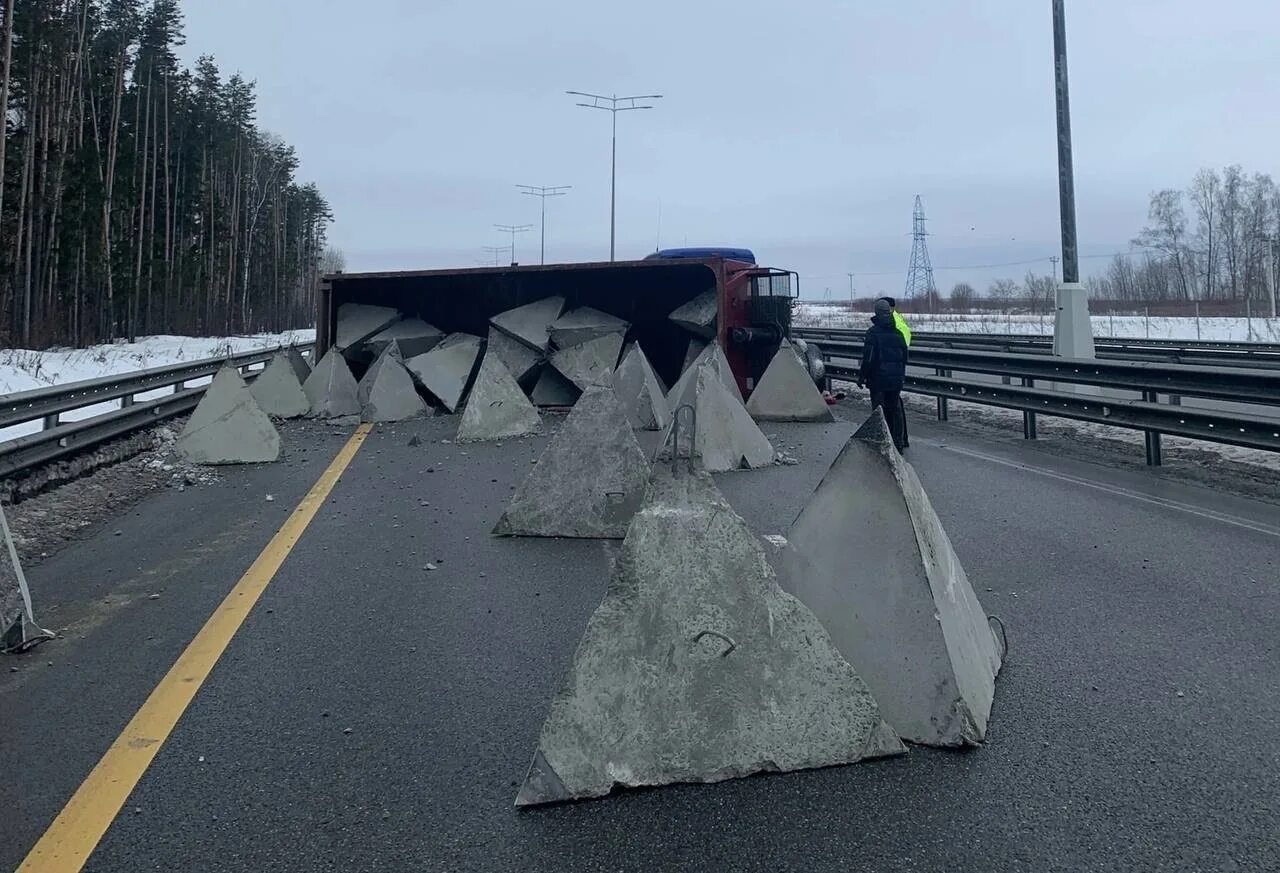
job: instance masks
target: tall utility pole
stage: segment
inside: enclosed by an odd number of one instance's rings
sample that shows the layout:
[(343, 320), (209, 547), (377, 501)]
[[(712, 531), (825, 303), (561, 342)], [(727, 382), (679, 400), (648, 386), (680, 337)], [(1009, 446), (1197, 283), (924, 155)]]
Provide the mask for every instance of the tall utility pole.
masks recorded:
[(652, 105), (640, 104), (636, 101), (661, 99), (663, 95), (641, 95), (621, 97), (596, 95), (577, 91), (566, 91), (566, 94), (591, 99), (591, 103), (583, 102), (576, 103), (580, 107), (610, 111), (612, 118), (611, 162), (610, 248), (610, 261), (615, 261), (616, 223), (616, 127), (617, 113), (623, 111), (653, 109)]
[(516, 185), (522, 194), (540, 197), (541, 204), (541, 232), (540, 263), (545, 265), (545, 221), (546, 197), (563, 196), (573, 186), (544, 186)]
[(483, 246), (482, 248), (493, 261), (492, 265), (496, 267), (500, 265), (499, 255), (508, 251), (508, 246)]
[(1058, 152), (1063, 271), (1062, 282), (1068, 283), (1079, 283), (1079, 273), (1070, 114), (1070, 110), (1064, 0), (1052, 0), (1054, 38)]
[(1275, 269), (1276, 246), (1280, 238), (1267, 236), (1259, 236), (1258, 240), (1267, 244), (1266, 259), (1266, 269), (1265, 274), (1267, 281), (1270, 310), (1270, 317), (1274, 320), (1277, 316), (1277, 299), (1278, 293)]
[(1061, 259), (1057, 256), (1051, 256), (1049, 259), (1052, 266), (1052, 276), (1056, 284), (1058, 277), (1058, 264)]
[(513, 266), (517, 263), (515, 255), (515, 240), (516, 234), (528, 231), (532, 229), (532, 225), (519, 225), (521, 226), (495, 224), (494, 227), (500, 231), (511, 235), (510, 252), (510, 262)]
[(854, 272), (847, 272), (847, 276), (849, 280), (850, 306), (850, 311), (852, 314), (853, 310), (855, 297), (854, 282)]
[(927, 295), (931, 312), (936, 294), (935, 280), (927, 245), (926, 219), (921, 196), (916, 195), (913, 213), (913, 245), (908, 277), (905, 288), (905, 297), (910, 300), (922, 293)]

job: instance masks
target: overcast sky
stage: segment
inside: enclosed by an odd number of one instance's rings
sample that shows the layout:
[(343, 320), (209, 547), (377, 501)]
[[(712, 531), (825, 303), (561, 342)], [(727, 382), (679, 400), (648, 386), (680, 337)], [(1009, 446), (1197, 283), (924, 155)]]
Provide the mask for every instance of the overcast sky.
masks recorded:
[[(354, 270), (473, 266), (503, 240), (493, 223), (536, 225), (516, 242), (520, 262), (538, 262), (538, 199), (518, 195), (515, 184), (574, 186), (567, 196), (547, 201), (547, 261), (608, 259), (609, 114), (577, 108), (565, 89), (611, 94), (660, 93), (655, 110), (618, 115), (618, 257), (642, 257), (658, 244), (751, 246), (764, 264), (798, 270), (806, 298), (848, 294), (850, 270), (860, 293), (898, 290), (906, 279), (914, 194), (924, 196), (939, 287), (1051, 269), (1048, 258), (1059, 251), (1050, 0), (812, 0), (791, 4), (750, 0), (650, 0), (642, 4), (438, 0), (184, 0), (188, 61), (205, 52), (257, 82), (259, 123), (298, 148), (302, 178), (317, 181), (337, 215), (331, 236)], [(1272, 0), (1067, 0), (1079, 226), (1084, 256), (1124, 251), (1145, 220), (1150, 190), (1185, 186), (1198, 167), (1238, 162), (1250, 171), (1280, 172), (1280, 4)], [(1036, 264), (961, 270), (949, 268), (1034, 260)], [(1085, 258), (1086, 273), (1106, 262)]]

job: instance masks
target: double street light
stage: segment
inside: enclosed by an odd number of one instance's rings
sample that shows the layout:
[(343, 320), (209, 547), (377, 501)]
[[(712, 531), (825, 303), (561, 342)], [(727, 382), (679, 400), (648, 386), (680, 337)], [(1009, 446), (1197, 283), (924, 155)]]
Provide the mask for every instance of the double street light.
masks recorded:
[(545, 264), (545, 233), (546, 197), (563, 196), (573, 186), (544, 186), (516, 185), (522, 194), (540, 197), (541, 204), (541, 234), (540, 263)]
[(518, 233), (526, 232), (532, 229), (532, 225), (509, 225), (495, 224), (494, 227), (500, 231), (511, 235), (510, 252), (510, 262), (513, 266), (517, 263), (515, 255), (515, 238)]

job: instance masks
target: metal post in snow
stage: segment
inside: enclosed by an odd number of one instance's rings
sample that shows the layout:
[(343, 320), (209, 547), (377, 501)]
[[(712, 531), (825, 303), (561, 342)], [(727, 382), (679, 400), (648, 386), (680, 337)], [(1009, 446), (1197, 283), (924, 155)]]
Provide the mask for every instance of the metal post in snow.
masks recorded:
[(1145, 329), (1146, 339), (1150, 340), (1150, 308), (1148, 305), (1144, 310)]
[(1196, 325), (1197, 341), (1201, 340), (1200, 306), (1199, 301), (1195, 301), (1195, 321)]
[(1254, 337), (1252, 326), (1251, 299), (1246, 296), (1245, 301), (1247, 328), (1247, 336), (1246, 341), (1252, 342)]

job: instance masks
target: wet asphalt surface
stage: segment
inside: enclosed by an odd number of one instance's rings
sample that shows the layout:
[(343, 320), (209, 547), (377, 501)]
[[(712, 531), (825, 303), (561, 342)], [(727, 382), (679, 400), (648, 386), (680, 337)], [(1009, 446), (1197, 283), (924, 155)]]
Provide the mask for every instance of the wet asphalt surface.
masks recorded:
[[(456, 417), (380, 427), (372, 434), (175, 729), (90, 861), (89, 870), (339, 870), (544, 871), (702, 870), (1280, 870), (1279, 658), (1274, 630), (1280, 595), (1280, 509), (1053, 458), (1051, 453), (960, 442), (942, 426), (914, 421), (910, 455), (986, 609), (1006, 621), (1011, 643), (984, 748), (963, 753), (916, 749), (903, 758), (814, 771), (620, 793), (602, 800), (518, 812), (512, 805), (547, 709), (590, 613), (604, 593), (612, 545), (602, 542), (496, 539), (487, 534), (547, 437), (459, 447), (450, 443)], [(47, 623), (70, 628), (65, 637), (0, 667), (1, 783), (0, 869), (15, 867), (176, 657), (343, 443), (343, 432), (310, 424), (291, 431), (285, 463), (226, 472), (219, 485), (155, 494), (110, 526), (34, 568), (31, 581)], [(839, 423), (764, 427), (799, 464), (717, 477), (728, 499), (760, 534), (783, 532), (854, 426)], [(1261, 530), (1194, 513), (1205, 511), (1253, 521)]]

